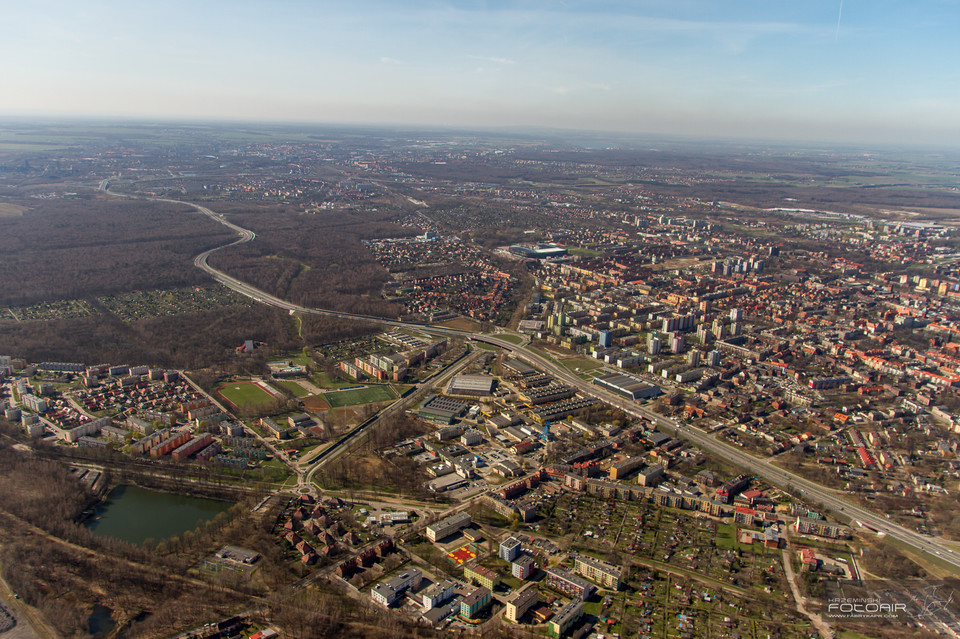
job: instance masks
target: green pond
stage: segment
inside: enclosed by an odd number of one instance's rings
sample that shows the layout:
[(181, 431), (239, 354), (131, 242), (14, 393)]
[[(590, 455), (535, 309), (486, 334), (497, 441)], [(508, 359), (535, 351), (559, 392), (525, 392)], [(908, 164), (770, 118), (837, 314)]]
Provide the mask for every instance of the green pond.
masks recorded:
[(228, 509), (232, 503), (149, 490), (132, 485), (120, 485), (113, 489), (96, 509), (92, 516), (86, 520), (85, 525), (98, 535), (116, 538), (138, 544), (150, 539), (157, 541), (184, 533), (195, 528), (202, 522), (213, 519), (217, 514)]

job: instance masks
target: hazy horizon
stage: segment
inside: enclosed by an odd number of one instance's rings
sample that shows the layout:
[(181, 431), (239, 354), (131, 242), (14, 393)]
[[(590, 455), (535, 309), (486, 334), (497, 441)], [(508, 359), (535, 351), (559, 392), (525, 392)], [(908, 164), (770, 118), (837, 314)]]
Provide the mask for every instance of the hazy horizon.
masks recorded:
[(383, 1), (350, 5), (301, 2), (181, 2), (132, 6), (110, 0), (80, 5), (53, 0), (9, 8), (0, 32), (0, 52), (7, 64), (0, 116), (61, 118), (432, 127), (459, 129), (540, 129), (689, 137), (851, 143), (957, 145), (960, 141), (960, 91), (952, 26), (960, 16), (957, 0), (809, 2), (799, 6), (744, 0), (721, 4), (704, 0), (609, 2), (429, 2), (410, 7)]

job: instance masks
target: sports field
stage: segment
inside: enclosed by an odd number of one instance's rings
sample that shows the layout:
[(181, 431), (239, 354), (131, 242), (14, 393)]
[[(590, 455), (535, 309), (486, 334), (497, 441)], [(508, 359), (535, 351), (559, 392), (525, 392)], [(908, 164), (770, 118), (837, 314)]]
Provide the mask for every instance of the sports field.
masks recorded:
[(217, 392), (232, 405), (237, 408), (243, 410), (259, 407), (272, 405), (277, 403), (277, 399), (257, 384), (252, 382), (231, 382), (218, 387)]
[(446, 555), (447, 559), (458, 566), (475, 558), (477, 554), (470, 545), (465, 545), (458, 549), (451, 552)]
[(310, 395), (303, 398), (303, 404), (309, 411), (314, 412), (330, 409), (330, 406), (322, 396)]
[(364, 388), (344, 391), (325, 393), (324, 397), (331, 407), (335, 408), (339, 407), (385, 401), (391, 401), (397, 397), (388, 386), (369, 386)]

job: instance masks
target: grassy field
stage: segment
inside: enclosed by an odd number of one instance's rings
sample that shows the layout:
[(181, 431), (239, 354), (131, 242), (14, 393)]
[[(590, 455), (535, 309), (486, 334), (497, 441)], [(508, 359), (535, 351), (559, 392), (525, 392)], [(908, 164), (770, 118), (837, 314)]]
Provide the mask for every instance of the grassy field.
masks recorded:
[(603, 366), (603, 361), (590, 358), (573, 358), (568, 360), (563, 360), (562, 363), (567, 369), (572, 371), (577, 368), (584, 370), (594, 370)]
[(383, 401), (390, 401), (396, 398), (394, 394), (389, 387), (383, 386), (369, 386), (365, 388), (334, 392), (323, 394), (326, 401), (334, 408)]
[(61, 145), (52, 145), (36, 143), (20, 143), (0, 142), (0, 151), (28, 151), (32, 152), (58, 150), (68, 148), (68, 147)]
[(512, 334), (500, 334), (495, 336), (509, 343), (516, 344), (520, 344), (523, 338), (521, 336)]
[(257, 407), (275, 404), (278, 400), (257, 385), (250, 382), (234, 382), (223, 385), (217, 389), (219, 394), (236, 407), (242, 410)]
[(27, 209), (24, 207), (10, 203), (0, 202), (0, 217), (21, 217)]
[(481, 329), (481, 323), (465, 317), (458, 317), (458, 318), (439, 323), (436, 325), (444, 327), (465, 330), (472, 332), (479, 332)]
[(308, 366), (313, 365), (313, 361), (306, 353), (301, 351), (292, 360), (295, 364), (303, 366)]
[(324, 372), (316, 372), (313, 376), (315, 382), (323, 388), (332, 388), (334, 389), (358, 385), (356, 381), (346, 381), (340, 380)]
[(567, 247), (568, 253), (572, 255), (587, 257), (597, 257), (602, 255), (602, 253), (598, 251), (592, 249), (577, 247)]
[(737, 548), (736, 530), (732, 525), (724, 524), (717, 527), (716, 548), (726, 550)]
[(279, 380), (273, 383), (275, 383), (293, 394), (296, 398), (302, 398), (308, 396), (310, 393), (300, 385), (293, 381), (287, 380)]
[(548, 360), (558, 363), (561, 363), (555, 355), (543, 349), (531, 346), (528, 346), (527, 349), (534, 352)]
[(895, 538), (888, 537), (883, 540), (896, 547), (905, 555), (915, 562), (935, 578), (941, 579), (953, 577), (957, 577), (960, 573), (953, 565), (946, 561), (929, 553), (917, 550), (911, 546)]

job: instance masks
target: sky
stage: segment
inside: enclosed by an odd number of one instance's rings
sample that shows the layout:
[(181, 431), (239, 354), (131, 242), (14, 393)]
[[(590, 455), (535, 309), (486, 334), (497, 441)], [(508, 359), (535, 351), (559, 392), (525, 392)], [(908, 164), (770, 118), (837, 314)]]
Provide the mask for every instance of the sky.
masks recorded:
[(0, 0), (0, 116), (68, 116), (147, 119), (251, 120), (468, 127), (548, 127), (677, 135), (837, 141), (909, 142), (960, 145), (960, 0), (717, 0), (383, 1), (206, 0), (149, 2), (138, 0)]

